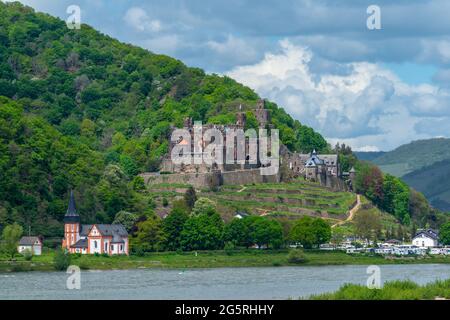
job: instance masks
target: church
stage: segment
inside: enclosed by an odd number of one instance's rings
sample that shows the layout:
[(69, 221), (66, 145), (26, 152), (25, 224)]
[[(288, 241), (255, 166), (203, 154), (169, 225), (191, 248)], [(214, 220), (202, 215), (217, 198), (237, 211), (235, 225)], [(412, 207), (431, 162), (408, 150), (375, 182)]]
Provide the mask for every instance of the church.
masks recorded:
[(64, 218), (64, 238), (62, 242), (62, 247), (71, 253), (90, 254), (129, 255), (129, 246), (128, 233), (122, 224), (96, 224), (84, 225), (80, 224), (81, 219), (76, 210), (74, 195), (72, 190), (70, 197), (68, 208)]

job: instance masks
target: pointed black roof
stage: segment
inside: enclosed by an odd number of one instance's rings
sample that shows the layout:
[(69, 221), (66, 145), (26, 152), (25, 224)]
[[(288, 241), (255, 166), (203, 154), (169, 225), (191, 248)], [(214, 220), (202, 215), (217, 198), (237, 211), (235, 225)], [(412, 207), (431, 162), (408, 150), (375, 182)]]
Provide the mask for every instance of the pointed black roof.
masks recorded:
[(73, 191), (74, 190), (71, 190), (68, 208), (64, 217), (64, 222), (67, 223), (80, 222), (80, 218), (77, 212), (75, 202)]

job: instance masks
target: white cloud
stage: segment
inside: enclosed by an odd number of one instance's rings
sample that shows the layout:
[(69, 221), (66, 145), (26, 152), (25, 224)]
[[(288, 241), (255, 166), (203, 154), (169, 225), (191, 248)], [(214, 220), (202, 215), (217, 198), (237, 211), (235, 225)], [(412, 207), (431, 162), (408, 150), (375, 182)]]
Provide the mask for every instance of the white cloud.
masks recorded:
[(144, 9), (137, 7), (133, 7), (128, 9), (124, 16), (124, 21), (129, 25), (139, 31), (144, 32), (144, 31), (157, 32), (161, 30), (162, 26), (160, 20), (152, 20)]
[[(433, 122), (420, 122), (424, 116), (435, 117), (450, 116), (449, 92), (427, 84), (413, 86), (403, 82), (389, 70), (373, 63), (361, 62), (343, 64), (346, 70), (351, 70), (345, 74), (313, 73), (309, 68), (314, 55), (309, 48), (292, 44), (289, 40), (284, 40), (280, 42), (280, 51), (276, 53), (267, 53), (263, 60), (255, 64), (233, 68), (227, 75), (255, 89), (259, 94), (276, 102), (302, 123), (311, 126), (326, 136), (334, 145), (337, 141), (349, 143), (354, 149), (365, 150), (388, 150), (412, 140), (436, 136), (436, 130), (426, 130)], [(440, 133), (444, 135), (450, 135), (450, 128)]]

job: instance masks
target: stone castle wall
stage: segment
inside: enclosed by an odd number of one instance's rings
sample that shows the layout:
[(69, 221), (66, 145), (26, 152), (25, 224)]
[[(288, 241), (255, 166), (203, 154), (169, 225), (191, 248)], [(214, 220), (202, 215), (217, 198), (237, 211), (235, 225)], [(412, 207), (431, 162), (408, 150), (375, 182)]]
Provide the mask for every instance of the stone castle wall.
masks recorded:
[(280, 182), (280, 178), (279, 175), (265, 176), (260, 174), (260, 169), (247, 169), (249, 170), (244, 170), (221, 172), (220, 171), (204, 173), (158, 174), (150, 173), (146, 173), (139, 175), (143, 178), (146, 185), (152, 185), (164, 183), (183, 184), (188, 184), (193, 186), (196, 188), (213, 188), (222, 185), (236, 185), (258, 183), (273, 183)]

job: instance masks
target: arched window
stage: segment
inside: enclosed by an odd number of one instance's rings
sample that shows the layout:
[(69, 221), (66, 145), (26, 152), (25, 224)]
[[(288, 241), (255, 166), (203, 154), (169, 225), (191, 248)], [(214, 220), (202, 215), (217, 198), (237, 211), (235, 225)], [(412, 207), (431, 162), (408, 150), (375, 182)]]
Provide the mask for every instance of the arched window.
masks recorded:
[(97, 249), (97, 241), (94, 241), (94, 248)]

